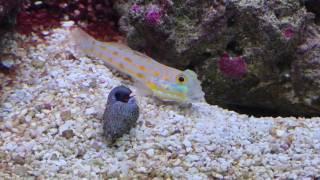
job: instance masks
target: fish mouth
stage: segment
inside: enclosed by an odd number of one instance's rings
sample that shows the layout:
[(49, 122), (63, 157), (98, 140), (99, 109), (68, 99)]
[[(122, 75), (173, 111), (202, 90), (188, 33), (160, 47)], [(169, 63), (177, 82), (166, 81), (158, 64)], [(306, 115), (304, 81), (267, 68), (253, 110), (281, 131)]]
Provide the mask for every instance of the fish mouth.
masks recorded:
[(206, 102), (204, 95), (205, 97), (205, 93), (201, 91), (196, 93), (194, 91), (192, 95), (191, 93), (189, 97), (190, 102), (195, 102), (193, 103), (202, 102)]

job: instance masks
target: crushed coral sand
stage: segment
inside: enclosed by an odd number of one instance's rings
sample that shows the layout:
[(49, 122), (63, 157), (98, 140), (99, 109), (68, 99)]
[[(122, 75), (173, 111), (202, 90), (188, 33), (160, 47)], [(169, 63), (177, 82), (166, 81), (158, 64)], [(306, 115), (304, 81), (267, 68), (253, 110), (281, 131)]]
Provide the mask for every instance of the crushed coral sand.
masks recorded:
[(138, 97), (141, 112), (137, 127), (128, 134), (118, 140), (115, 147), (108, 147), (102, 135), (102, 125), (101, 120), (108, 94), (112, 88), (124, 83), (134, 90), (129, 81), (125, 81), (110, 71), (101, 61), (78, 56), (65, 42), (69, 32), (64, 29), (56, 29), (46, 37), (46, 43), (40, 43), (36, 46), (22, 48), (19, 42), (28, 40), (37, 41), (38, 36), (24, 37), (16, 34), (13, 39), (5, 39), (6, 51), (20, 57), (15, 62), (17, 66), (15, 78), (0, 74), (1, 87), (0, 108), (0, 179), (25, 178), (54, 178), (65, 179), (78, 178), (99, 179), (112, 177), (145, 179), (153, 178), (157, 179), (170, 178), (193, 179), (231, 178), (244, 179), (251, 178), (266, 179), (270, 178), (289, 179), (314, 178), (320, 175), (320, 118), (305, 119), (301, 118), (273, 118), (269, 117), (257, 118), (239, 114), (214, 106), (206, 104), (194, 104), (191, 109), (182, 109), (176, 106), (161, 104), (148, 97)]

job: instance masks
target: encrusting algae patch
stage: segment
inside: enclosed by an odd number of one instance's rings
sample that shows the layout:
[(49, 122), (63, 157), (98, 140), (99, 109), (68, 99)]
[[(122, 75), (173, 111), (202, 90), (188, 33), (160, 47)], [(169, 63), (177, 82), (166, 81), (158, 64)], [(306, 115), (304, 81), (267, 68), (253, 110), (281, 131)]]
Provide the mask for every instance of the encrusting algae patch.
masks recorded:
[[(214, 106), (203, 103), (194, 103), (190, 110), (182, 109), (175, 105), (159, 105), (150, 97), (137, 97), (141, 111), (136, 127), (131, 130), (130, 134), (125, 135), (116, 142), (116, 147), (111, 148), (106, 144), (103, 136), (102, 117), (109, 92), (115, 87), (121, 85), (121, 78), (114, 76), (104, 64), (103, 60), (84, 57), (73, 52), (73, 48), (65, 47), (63, 43), (70, 35), (69, 31), (62, 29), (57, 29), (47, 38), (48, 44), (40, 44), (35, 47), (20, 48), (17, 43), (21, 36), (6, 43), (6, 51), (19, 55), (16, 79), (0, 74), (2, 94), (0, 100), (0, 179), (72, 179), (76, 178), (97, 179), (117, 178), (122, 179), (229, 179), (290, 179), (317, 178), (320, 173), (320, 118), (305, 119), (301, 118), (273, 118), (269, 117), (257, 118), (239, 114)], [(36, 61), (43, 61), (42, 65), (33, 66)], [(32, 37), (33, 41), (37, 39), (36, 35)], [(129, 85), (130, 89), (136, 89)]]

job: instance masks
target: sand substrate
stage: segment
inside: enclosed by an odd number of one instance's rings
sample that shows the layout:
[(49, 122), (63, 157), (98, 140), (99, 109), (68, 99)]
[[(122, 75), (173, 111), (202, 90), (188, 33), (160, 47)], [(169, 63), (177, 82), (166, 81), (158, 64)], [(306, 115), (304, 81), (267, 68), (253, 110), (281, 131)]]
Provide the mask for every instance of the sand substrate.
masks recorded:
[(108, 94), (117, 85), (124, 84), (135, 90), (131, 83), (112, 72), (99, 60), (79, 56), (67, 45), (68, 31), (61, 29), (55, 29), (52, 35), (47, 35), (45, 43), (39, 43), (34, 47), (26, 45), (21, 41), (35, 42), (40, 39), (35, 36), (27, 38), (17, 35), (13, 38), (4, 40), (5, 51), (20, 57), (14, 60), (17, 66), (15, 76), (0, 75), (1, 89), (0, 106), (0, 179), (29, 178), (45, 179), (50, 178), (68, 179), (75, 178), (99, 179), (114, 177), (124, 179), (128, 178), (139, 179), (211, 179), (216, 178), (239, 179), (309, 178), (320, 177), (320, 118), (273, 118), (269, 117), (257, 118), (239, 114), (214, 106), (203, 103), (195, 104), (190, 108), (180, 108), (174, 105), (164, 105), (148, 97), (138, 97), (141, 114), (136, 127), (129, 134), (119, 139), (114, 147), (109, 147), (102, 135), (102, 124), (101, 119)]

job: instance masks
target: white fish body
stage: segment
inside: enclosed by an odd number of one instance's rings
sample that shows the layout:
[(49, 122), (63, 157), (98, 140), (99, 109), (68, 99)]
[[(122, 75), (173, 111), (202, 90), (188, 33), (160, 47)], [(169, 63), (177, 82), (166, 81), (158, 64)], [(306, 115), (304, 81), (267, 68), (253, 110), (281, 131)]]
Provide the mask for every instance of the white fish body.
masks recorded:
[(200, 81), (197, 78), (197, 74), (190, 70), (181, 71), (177, 69), (159, 63), (151, 58), (120, 43), (112, 42), (102, 42), (95, 39), (80, 28), (75, 28), (71, 30), (71, 39), (77, 50), (85, 55), (97, 58), (102, 60), (109, 66), (132, 77), (141, 87), (137, 88), (141, 91), (147, 91), (152, 95), (163, 101), (172, 101), (181, 103), (204, 102), (204, 94), (202, 90)]

